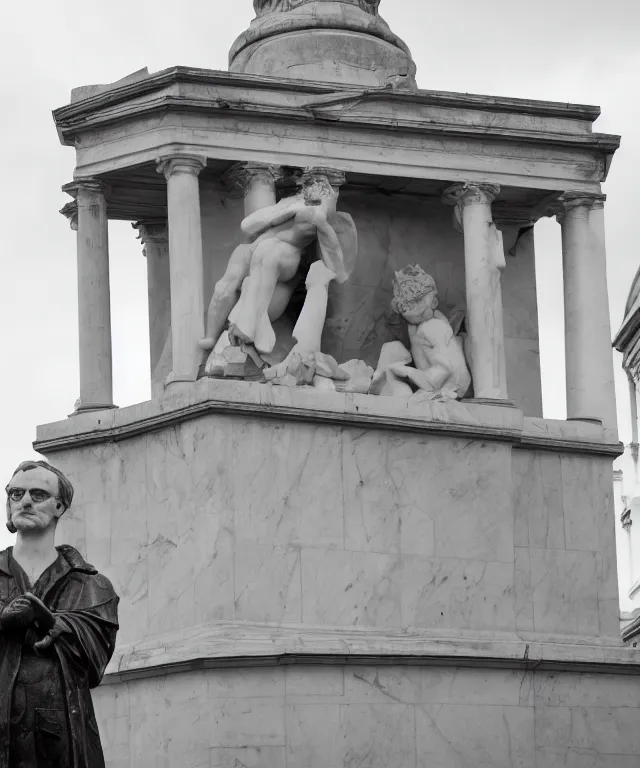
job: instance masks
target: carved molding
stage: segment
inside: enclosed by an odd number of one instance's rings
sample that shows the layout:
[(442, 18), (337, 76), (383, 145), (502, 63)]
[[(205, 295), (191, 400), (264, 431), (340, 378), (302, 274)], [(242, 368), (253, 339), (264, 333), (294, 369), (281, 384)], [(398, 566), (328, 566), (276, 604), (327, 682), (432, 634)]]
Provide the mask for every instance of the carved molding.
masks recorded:
[(157, 165), (157, 172), (163, 174), (167, 180), (172, 176), (176, 174), (187, 174), (197, 177), (206, 166), (207, 161), (204, 156), (188, 154), (174, 154), (159, 159)]
[(446, 189), (443, 194), (443, 200), (446, 204), (464, 207), (468, 205), (481, 204), (491, 204), (498, 196), (500, 192), (500, 186), (496, 184), (486, 183), (464, 182), (466, 183), (457, 183)]
[(137, 231), (137, 238), (141, 241), (143, 248), (142, 247), (143, 256), (147, 258), (147, 253), (146, 244), (151, 243), (166, 244), (168, 241), (168, 225), (166, 220), (151, 220), (147, 221), (139, 221), (131, 224), (132, 228)]
[(62, 186), (62, 191), (74, 198), (77, 199), (79, 191), (91, 193), (104, 196), (108, 189), (108, 185), (104, 182), (95, 178), (87, 178), (72, 181)]
[[(624, 449), (621, 443), (605, 443), (601, 429), (594, 425), (570, 424), (562, 431), (554, 430), (554, 425), (543, 420), (527, 420), (523, 426), (518, 410), (501, 401), (497, 404), (462, 403), (440, 404), (436, 410), (425, 403), (414, 413), (400, 407), (397, 414), (390, 414), (385, 403), (377, 402), (386, 399), (365, 395), (351, 395), (327, 394), (327, 398), (318, 398), (314, 407), (308, 407), (304, 393), (293, 389), (286, 393), (293, 401), (289, 404), (263, 401), (270, 389), (261, 384), (235, 381), (233, 388), (215, 380), (215, 385), (206, 382), (193, 390), (198, 400), (188, 405), (161, 410), (157, 404), (149, 403), (144, 414), (137, 412), (134, 419), (125, 408), (114, 423), (86, 424), (78, 425), (75, 434), (57, 433), (49, 425), (34, 443), (35, 450), (46, 454), (83, 446), (127, 439), (212, 414), (237, 415), (275, 421), (362, 428), (387, 429), (400, 433), (407, 432), (503, 442), (511, 444), (516, 448), (613, 457), (621, 455)], [(494, 411), (500, 411), (499, 419), (493, 416)], [(574, 433), (566, 437), (567, 429)]]
[(576, 191), (570, 191), (563, 194), (558, 201), (564, 212), (571, 210), (578, 207), (588, 207), (589, 209), (598, 208), (603, 208), (606, 200), (606, 195), (598, 193), (588, 193)]
[(223, 174), (220, 180), (223, 188), (228, 192), (231, 197), (242, 197), (246, 195), (253, 181), (257, 180), (274, 185), (284, 177), (283, 171), (280, 166), (266, 164), (255, 162), (241, 162), (233, 165)]
[(580, 207), (586, 207), (590, 209), (603, 208), (606, 200), (606, 195), (598, 193), (593, 193), (577, 191), (568, 191), (559, 196), (557, 199), (549, 203), (544, 214), (549, 217), (556, 217), (558, 223), (563, 224), (567, 211)]
[[(300, 6), (313, 2), (323, 2), (323, 0), (289, 0), (253, 0), (254, 9), (255, 15), (259, 18), (268, 14), (288, 12)], [(342, 2), (353, 5), (374, 16), (378, 15), (378, 10), (381, 0), (342, 0)]]
[(78, 201), (74, 200), (67, 203), (61, 208), (59, 212), (68, 219), (70, 226), (73, 231), (77, 231), (78, 227), (78, 211), (77, 202)]
[(222, 620), (172, 632), (117, 649), (107, 671), (106, 684), (142, 677), (152, 677), (171, 673), (230, 667), (292, 665), (296, 664), (365, 665), (457, 666), (478, 668), (558, 671), (640, 675), (637, 653), (610, 638), (610, 644), (604, 644), (601, 638), (582, 638), (582, 642), (567, 648), (566, 637), (546, 637), (530, 633), (523, 639), (514, 633), (476, 634), (468, 632), (452, 637), (445, 631), (422, 629), (403, 631), (357, 628), (311, 627), (293, 624), (279, 627), (267, 624)]
[(346, 174), (342, 171), (337, 169), (318, 166), (304, 168), (297, 177), (297, 183), (303, 185), (319, 177), (326, 179), (333, 188), (337, 191), (346, 183)]
[(72, 230), (77, 231), (78, 227), (78, 207), (79, 203), (78, 198), (82, 194), (83, 204), (106, 204), (106, 195), (110, 189), (109, 185), (98, 179), (94, 178), (87, 178), (72, 181), (62, 186), (62, 191), (70, 196), (74, 199), (67, 203), (58, 211), (67, 218)]

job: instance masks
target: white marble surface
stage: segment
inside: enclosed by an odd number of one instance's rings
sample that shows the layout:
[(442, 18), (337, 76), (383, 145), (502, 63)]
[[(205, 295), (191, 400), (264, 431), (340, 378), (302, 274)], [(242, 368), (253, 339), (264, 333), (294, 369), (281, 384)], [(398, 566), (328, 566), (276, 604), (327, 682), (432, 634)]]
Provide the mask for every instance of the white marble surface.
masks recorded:
[(432, 765), (442, 768), (587, 768), (635, 768), (640, 751), (640, 711), (637, 694), (637, 678), (600, 675), (434, 667), (303, 666), (207, 670), (128, 682), (120, 686), (103, 686), (94, 693), (99, 726), (104, 740), (107, 768), (169, 768), (178, 764), (187, 768), (330, 768), (358, 766), (364, 768), (419, 768)]
[(600, 419), (604, 427), (615, 431), (617, 424), (616, 402), (611, 345), (612, 337), (607, 287), (606, 256), (602, 195), (582, 196), (570, 193), (564, 197), (564, 211), (561, 217), (564, 287), (566, 392), (568, 418)]
[(201, 355), (197, 342), (204, 335), (203, 254), (200, 195), (198, 175), (206, 165), (206, 156), (172, 153), (163, 157), (159, 165), (167, 180), (167, 209), (168, 213), (172, 357), (172, 370), (166, 383), (195, 381)]
[[(287, 423), (244, 416), (208, 414), (130, 439), (57, 453), (51, 458), (72, 477), (78, 489), (73, 510), (61, 521), (60, 538), (76, 545), (114, 582), (123, 599), (121, 643), (127, 645), (167, 632), (221, 620), (396, 630), (410, 628), (504, 632), (524, 630), (537, 633), (612, 639), (617, 633), (614, 605), (616, 598), (609, 459), (511, 448), (508, 442), (318, 424)], [(521, 418), (517, 409), (452, 403), (424, 411), (448, 424), (450, 419), (472, 422), (478, 413), (509, 433)], [(267, 393), (277, 401), (318, 403), (311, 393), (275, 388)], [(263, 397), (269, 388), (228, 382), (225, 392)], [(346, 407), (394, 399), (330, 394)]]
[(260, 2), (253, 3), (258, 18), (253, 20), (249, 28), (239, 36), (230, 51), (230, 71), (337, 83), (363, 87), (378, 87), (391, 84), (415, 88), (415, 65), (405, 44), (391, 32), (388, 26), (377, 13), (377, 3), (369, 5), (357, 0), (303, 2), (275, 4), (269, 0), (260, 9)]

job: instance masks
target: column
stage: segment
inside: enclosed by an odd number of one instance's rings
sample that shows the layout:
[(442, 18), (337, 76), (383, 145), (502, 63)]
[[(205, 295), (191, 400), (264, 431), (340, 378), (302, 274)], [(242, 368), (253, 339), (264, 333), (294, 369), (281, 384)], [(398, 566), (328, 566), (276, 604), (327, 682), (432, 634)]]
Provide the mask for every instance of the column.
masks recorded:
[(65, 186), (64, 190), (76, 196), (77, 210), (76, 220), (71, 226), (77, 228), (77, 249), (80, 393), (75, 412), (80, 412), (113, 408), (112, 379), (112, 351), (107, 206), (103, 186), (99, 181), (87, 179)]
[(171, 369), (171, 346), (169, 337), (171, 332), (171, 309), (169, 247), (167, 222), (162, 220), (137, 222), (132, 226), (138, 231), (147, 265), (149, 337), (150, 365), (152, 396), (157, 397), (162, 394), (166, 377)]
[(227, 188), (239, 191), (244, 197), (244, 211), (245, 217), (258, 210), (276, 204), (276, 182), (283, 176), (281, 167), (254, 162), (235, 163), (224, 175), (223, 182)]
[(472, 375), (475, 398), (497, 400), (507, 399), (506, 371), (501, 283), (501, 272), (505, 266), (502, 235), (493, 222), (491, 205), (500, 192), (499, 186), (485, 183), (462, 183), (454, 185), (445, 191), (444, 201), (456, 205), (456, 215), (462, 226), (464, 238), (466, 294), (466, 326), (467, 334), (466, 351)]
[(607, 285), (604, 225), (604, 195), (595, 193), (567, 192), (559, 199), (563, 210), (557, 217), (562, 227), (562, 247), (563, 253), (567, 419), (600, 421), (613, 439), (617, 439), (617, 422), (610, 321)]
[(197, 343), (204, 335), (203, 262), (199, 184), (198, 175), (207, 162), (205, 158), (193, 155), (173, 155), (160, 161), (158, 170), (164, 174), (167, 180), (171, 309), (172, 357), (172, 370), (166, 381), (167, 386), (174, 383), (196, 381), (202, 354)]

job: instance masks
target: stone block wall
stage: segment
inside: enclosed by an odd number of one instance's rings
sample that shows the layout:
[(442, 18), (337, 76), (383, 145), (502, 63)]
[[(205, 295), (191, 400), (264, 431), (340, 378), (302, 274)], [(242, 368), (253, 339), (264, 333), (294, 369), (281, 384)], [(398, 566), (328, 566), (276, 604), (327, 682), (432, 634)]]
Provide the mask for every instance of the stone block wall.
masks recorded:
[[(62, 520), (59, 539), (77, 546), (114, 584), (121, 597), (119, 646), (105, 683), (94, 695), (110, 768), (355, 768), (635, 768), (640, 750), (640, 677), (615, 673), (632, 670), (635, 656), (624, 657), (618, 626), (611, 458), (586, 447), (600, 428), (524, 419), (515, 409), (461, 403), (422, 404), (400, 416), (392, 399), (271, 389), (258, 384), (203, 382), (187, 397), (137, 406), (107, 415), (87, 415), (44, 429), (78, 444), (48, 452), (49, 458), (71, 477), (78, 490), (74, 505)], [(214, 411), (192, 412), (199, 405), (212, 406), (211, 392), (217, 395)], [(561, 441), (548, 435), (584, 435)], [(288, 418), (272, 418), (278, 406)]]
[(640, 684), (637, 677), (454, 667), (293, 665), (285, 667), (201, 670), (103, 686), (94, 693), (99, 722), (106, 748), (107, 768), (285, 768), (554, 768), (637, 768), (640, 751)]

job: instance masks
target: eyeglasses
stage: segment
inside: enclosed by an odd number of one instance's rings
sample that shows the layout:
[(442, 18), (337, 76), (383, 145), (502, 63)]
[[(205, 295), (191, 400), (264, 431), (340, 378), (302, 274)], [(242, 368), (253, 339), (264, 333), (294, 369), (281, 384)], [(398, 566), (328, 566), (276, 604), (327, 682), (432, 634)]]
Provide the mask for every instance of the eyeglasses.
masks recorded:
[(53, 497), (54, 495), (42, 489), (34, 488), (30, 489), (12, 488), (6, 488), (7, 494), (10, 500), (14, 502), (18, 502), (22, 500), (26, 493), (28, 492), (33, 503), (40, 503)]

